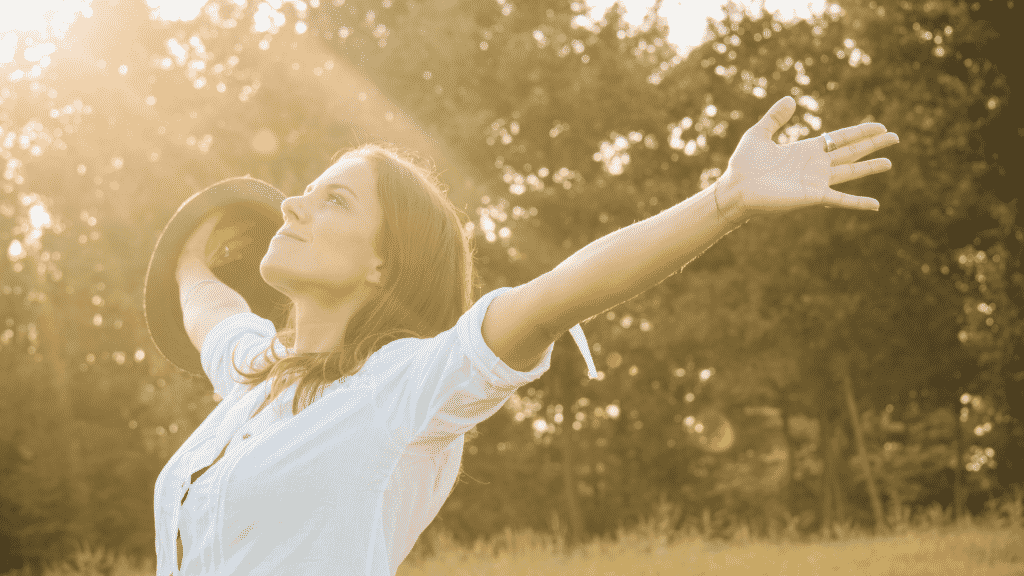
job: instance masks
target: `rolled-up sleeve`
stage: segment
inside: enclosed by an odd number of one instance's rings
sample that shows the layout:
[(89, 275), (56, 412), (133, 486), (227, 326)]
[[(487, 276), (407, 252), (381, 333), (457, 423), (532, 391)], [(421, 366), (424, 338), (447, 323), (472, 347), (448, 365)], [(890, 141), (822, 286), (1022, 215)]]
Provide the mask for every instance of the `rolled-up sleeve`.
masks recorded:
[[(459, 319), (453, 328), (429, 339), (403, 339), (383, 347), (375, 360), (380, 363), (382, 379), (377, 388), (378, 408), (387, 415), (391, 427), (409, 435), (410, 443), (429, 451), (442, 450), (456, 438), (495, 413), (518, 388), (537, 379), (549, 369), (554, 342), (549, 345), (537, 365), (528, 371), (519, 371), (510, 367), (493, 352), (482, 337), (482, 323), (490, 303), (498, 296), (512, 288), (502, 287), (485, 294)], [(597, 377), (582, 329), (577, 325), (571, 332), (586, 360), (590, 377)]]
[[(205, 337), (200, 354), (202, 368), (213, 385), (215, 393), (224, 398), (228, 397), (239, 383), (241, 377), (232, 364), (232, 353), (234, 353), (234, 364), (248, 371), (251, 360), (262, 354), (276, 334), (276, 329), (271, 321), (250, 312), (242, 312), (226, 318), (217, 324)], [(278, 343), (277, 353), (284, 357), (285, 348)]]

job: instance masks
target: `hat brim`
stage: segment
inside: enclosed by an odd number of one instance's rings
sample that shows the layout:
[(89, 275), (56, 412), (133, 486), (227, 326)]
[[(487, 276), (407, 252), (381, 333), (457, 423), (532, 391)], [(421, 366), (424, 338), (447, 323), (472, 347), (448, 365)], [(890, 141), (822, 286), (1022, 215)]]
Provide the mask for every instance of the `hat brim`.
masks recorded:
[(259, 266), (273, 236), (283, 225), (281, 204), (286, 197), (280, 190), (261, 180), (245, 176), (223, 180), (193, 195), (183, 202), (161, 232), (150, 258), (144, 285), (144, 315), (150, 336), (158, 351), (167, 359), (181, 369), (196, 375), (204, 375), (199, 352), (190, 341), (184, 327), (178, 286), (175, 276), (177, 261), (185, 243), (197, 226), (214, 210), (224, 208), (225, 214), (217, 228), (222, 228), (242, 221), (255, 224), (245, 233), (252, 241), (242, 249), (242, 258), (212, 270), (216, 277), (244, 297), (253, 313), (274, 323), (276, 329), (281, 329), (286, 321), (289, 299), (266, 283), (259, 274)]

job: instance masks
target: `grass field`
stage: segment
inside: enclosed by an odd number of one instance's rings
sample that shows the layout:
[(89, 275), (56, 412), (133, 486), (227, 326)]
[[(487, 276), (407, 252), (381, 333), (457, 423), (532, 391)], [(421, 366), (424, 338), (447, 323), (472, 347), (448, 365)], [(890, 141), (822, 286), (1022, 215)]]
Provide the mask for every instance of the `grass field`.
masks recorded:
[(1000, 527), (962, 526), (958, 528), (907, 531), (901, 534), (884, 537), (847, 537), (836, 541), (812, 543), (758, 542), (716, 542), (696, 538), (661, 544), (650, 538), (626, 535), (613, 542), (595, 542), (570, 554), (559, 554), (549, 539), (520, 535), (507, 538), (500, 551), (479, 546), (475, 551), (454, 548), (448, 553), (401, 565), (397, 576), (480, 576), (499, 575), (538, 576), (547, 575), (578, 576), (733, 575), (853, 575), (934, 576), (938, 575), (981, 576), (1024, 575), (1024, 530), (1019, 525)]
[[(686, 536), (657, 529), (651, 521), (632, 531), (621, 531), (614, 540), (596, 540), (568, 552), (559, 538), (530, 532), (509, 531), (466, 548), (443, 536), (431, 537), (431, 548), (443, 551), (430, 557), (409, 557), (399, 568), (396, 576), (580, 576), (759, 575), (813, 576), (819, 575), (908, 576), (1024, 576), (1024, 527), (1022, 523), (1022, 504), (1020, 499), (1002, 506), (1000, 510), (983, 518), (967, 518), (956, 524), (948, 523), (948, 511), (932, 513), (930, 521), (892, 521), (893, 529), (886, 536), (870, 536), (837, 525), (838, 539), (798, 541), (782, 536), (771, 542), (749, 537), (744, 529), (731, 541), (710, 540), (694, 534)], [(156, 559), (134, 560), (84, 546), (68, 560), (35, 573), (28, 570), (6, 572), (5, 576), (154, 576)]]

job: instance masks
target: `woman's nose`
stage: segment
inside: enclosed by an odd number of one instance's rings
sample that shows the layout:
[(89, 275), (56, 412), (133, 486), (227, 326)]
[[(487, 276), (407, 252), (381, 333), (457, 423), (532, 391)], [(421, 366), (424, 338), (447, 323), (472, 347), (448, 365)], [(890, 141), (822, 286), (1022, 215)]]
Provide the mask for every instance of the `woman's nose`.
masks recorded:
[(291, 196), (282, 201), (282, 212), (285, 220), (294, 220), (303, 221), (305, 218), (307, 213), (304, 206), (302, 204), (303, 196)]

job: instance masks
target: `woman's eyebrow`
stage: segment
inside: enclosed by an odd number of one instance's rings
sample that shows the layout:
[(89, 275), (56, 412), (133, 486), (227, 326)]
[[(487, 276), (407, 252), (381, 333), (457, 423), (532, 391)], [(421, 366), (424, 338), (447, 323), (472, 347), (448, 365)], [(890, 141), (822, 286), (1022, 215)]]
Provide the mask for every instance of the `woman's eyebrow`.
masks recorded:
[[(326, 190), (330, 190), (341, 189), (348, 192), (356, 201), (359, 201), (359, 198), (352, 189), (347, 186), (343, 184), (335, 183), (324, 184), (323, 188)], [(315, 188), (315, 183), (310, 183), (306, 188), (303, 193), (303, 196), (311, 192)]]
[(327, 190), (332, 190), (341, 189), (347, 192), (357, 201), (359, 201), (359, 198), (351, 188), (343, 184), (335, 183), (325, 184), (324, 188)]

